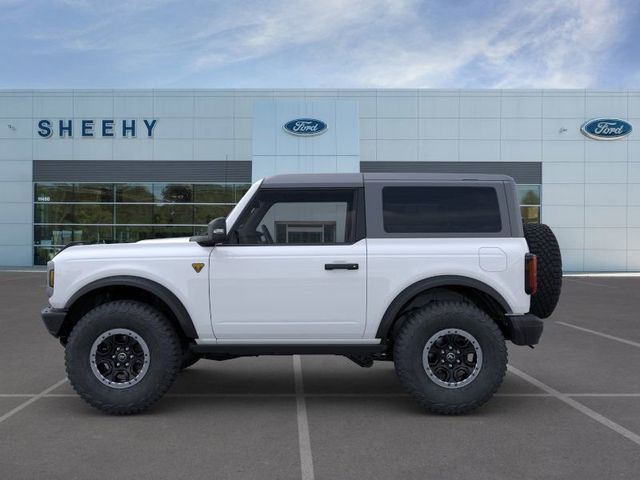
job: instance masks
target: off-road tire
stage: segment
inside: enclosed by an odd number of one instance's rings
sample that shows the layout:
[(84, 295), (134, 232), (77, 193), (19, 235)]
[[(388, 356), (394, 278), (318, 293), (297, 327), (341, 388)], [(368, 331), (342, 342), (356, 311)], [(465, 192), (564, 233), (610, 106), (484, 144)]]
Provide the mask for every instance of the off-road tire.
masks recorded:
[(530, 312), (541, 318), (547, 318), (553, 313), (559, 300), (562, 286), (562, 262), (560, 249), (556, 238), (552, 231), (547, 225), (540, 224), (524, 223), (524, 233), (530, 252), (537, 256), (537, 292), (531, 296)]
[[(68, 338), (65, 354), (65, 361), (68, 378), (75, 391), (87, 402), (94, 407), (110, 414), (124, 415), (139, 413), (146, 410), (162, 397), (173, 383), (179, 371), (182, 359), (182, 351), (179, 338), (172, 325), (162, 313), (150, 305), (141, 302), (129, 300), (118, 300), (99, 305), (87, 313), (77, 322)], [(143, 339), (149, 350), (149, 365), (145, 375), (139, 382), (127, 388), (117, 389), (108, 386), (101, 382), (93, 372), (90, 363), (90, 352), (93, 344), (101, 335), (112, 329), (129, 329)]]
[[(401, 326), (394, 344), (394, 361), (397, 374), (402, 384), (421, 406), (432, 413), (452, 415), (467, 413), (479, 407), (489, 400), (502, 383), (506, 371), (507, 359), (507, 350), (504, 337), (499, 327), (486, 313), (470, 303), (452, 301), (433, 303), (412, 313)], [(473, 381), (458, 388), (446, 388), (437, 384), (429, 378), (423, 365), (423, 351), (428, 340), (439, 331), (452, 328), (459, 329), (469, 333), (477, 340), (482, 350), (483, 361), (481, 369)]]

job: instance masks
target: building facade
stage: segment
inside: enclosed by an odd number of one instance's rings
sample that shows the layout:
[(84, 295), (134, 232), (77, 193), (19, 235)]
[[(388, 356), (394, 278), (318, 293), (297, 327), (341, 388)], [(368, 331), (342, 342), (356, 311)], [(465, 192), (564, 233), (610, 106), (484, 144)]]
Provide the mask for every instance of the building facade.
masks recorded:
[(550, 224), (560, 241), (566, 271), (640, 271), (640, 133), (632, 128), (640, 123), (640, 91), (540, 90), (22, 90), (0, 91), (0, 265), (17, 266), (41, 264), (70, 242), (123, 242), (156, 237), (192, 235), (201, 231), (209, 220), (227, 213), (255, 179), (279, 173), (384, 171), (494, 173), (510, 174), (518, 183), (524, 220)]

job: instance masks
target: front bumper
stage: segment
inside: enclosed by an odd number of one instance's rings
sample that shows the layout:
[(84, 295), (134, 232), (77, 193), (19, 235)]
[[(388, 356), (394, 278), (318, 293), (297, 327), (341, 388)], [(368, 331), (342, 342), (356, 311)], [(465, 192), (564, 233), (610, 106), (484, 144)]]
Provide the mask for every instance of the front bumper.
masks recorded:
[(515, 345), (527, 345), (531, 346), (538, 343), (543, 332), (544, 324), (542, 320), (533, 314), (528, 313), (523, 315), (512, 315), (506, 316), (506, 322), (507, 332), (510, 339)]
[(51, 307), (47, 307), (41, 311), (41, 315), (44, 323), (48, 331), (55, 337), (59, 337), (63, 328), (64, 322), (67, 314), (67, 310), (61, 309), (56, 309)]

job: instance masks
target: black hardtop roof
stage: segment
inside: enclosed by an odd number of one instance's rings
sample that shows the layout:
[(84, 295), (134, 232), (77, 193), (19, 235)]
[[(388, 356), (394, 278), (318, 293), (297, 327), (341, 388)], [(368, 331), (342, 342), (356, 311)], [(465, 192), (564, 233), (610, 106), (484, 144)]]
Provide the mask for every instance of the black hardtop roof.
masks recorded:
[(455, 173), (451, 174), (439, 173), (331, 173), (309, 174), (284, 174), (267, 177), (263, 179), (262, 187), (267, 188), (322, 187), (362, 187), (365, 182), (408, 182), (433, 181), (453, 182), (460, 181), (498, 181), (515, 182), (511, 176), (497, 174), (487, 174)]

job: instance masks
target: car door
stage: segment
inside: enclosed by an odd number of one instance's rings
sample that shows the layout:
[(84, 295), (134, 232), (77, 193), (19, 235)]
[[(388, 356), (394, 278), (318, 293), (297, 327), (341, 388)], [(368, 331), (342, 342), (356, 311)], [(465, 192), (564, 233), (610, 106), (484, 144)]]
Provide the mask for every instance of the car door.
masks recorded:
[(229, 232), (229, 242), (213, 247), (211, 254), (210, 283), (212, 322), (215, 336), (222, 340), (283, 340), (287, 341), (360, 338), (364, 333), (366, 314), (366, 242), (364, 234), (363, 192), (359, 189), (285, 189), (260, 189)]

